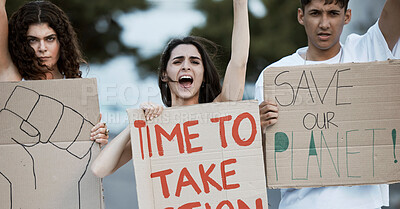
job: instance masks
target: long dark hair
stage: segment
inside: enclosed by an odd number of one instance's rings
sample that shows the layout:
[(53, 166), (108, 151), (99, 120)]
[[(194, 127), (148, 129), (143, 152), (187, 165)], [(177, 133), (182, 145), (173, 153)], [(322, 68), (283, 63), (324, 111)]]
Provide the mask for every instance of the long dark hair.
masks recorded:
[(213, 101), (221, 92), (222, 87), (221, 86), (218, 72), (213, 62), (204, 45), (212, 46), (216, 51), (217, 46), (212, 42), (204, 38), (193, 36), (188, 36), (188, 37), (172, 39), (168, 44), (164, 50), (161, 56), (159, 67), (159, 77), (158, 81), (163, 103), (170, 108), (172, 104), (171, 97), (171, 92), (167, 82), (163, 81), (163, 78), (166, 73), (166, 69), (171, 55), (172, 50), (179, 45), (183, 44), (187, 44), (195, 46), (199, 52), (201, 56), (204, 68), (204, 72), (203, 83), (200, 89), (199, 98), (199, 103), (208, 103)]
[(8, 40), (9, 44), (9, 49), (13, 63), (15, 64), (20, 73), (23, 78), (31, 80), (44, 79), (46, 78), (45, 73), (49, 72), (52, 70), (41, 64), (38, 58), (36, 57), (34, 49), (29, 44), (27, 38), (27, 33), (29, 26), (33, 24), (46, 23), (56, 32), (58, 40), (60, 44), (60, 55), (57, 64), (58, 70), (67, 78), (81, 78), (80, 64), (84, 63), (87, 64), (83, 56), (79, 45), (77, 36), (67, 16), (59, 7), (48, 1), (32, 1), (25, 4), (12, 14), (9, 21), (9, 36)]

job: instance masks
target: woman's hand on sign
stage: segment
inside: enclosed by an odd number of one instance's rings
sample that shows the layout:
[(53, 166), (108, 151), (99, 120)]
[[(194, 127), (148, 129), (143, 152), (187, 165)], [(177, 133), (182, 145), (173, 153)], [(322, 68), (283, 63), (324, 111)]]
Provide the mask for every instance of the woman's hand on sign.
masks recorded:
[(100, 113), (100, 118), (98, 123), (91, 129), (91, 132), (90, 139), (100, 144), (101, 147), (107, 144), (108, 143), (109, 135), (109, 131), (107, 128), (106, 123), (102, 122), (100, 122), (101, 120), (102, 115)]
[(259, 105), (260, 120), (262, 131), (264, 134), (266, 129), (266, 128), (277, 123), (278, 119), (278, 112), (279, 112), (277, 104), (275, 103), (264, 101)]
[(150, 102), (145, 102), (140, 105), (140, 107), (144, 112), (145, 118), (147, 121), (151, 121), (151, 120), (160, 116), (163, 111), (163, 107), (162, 105), (154, 104)]

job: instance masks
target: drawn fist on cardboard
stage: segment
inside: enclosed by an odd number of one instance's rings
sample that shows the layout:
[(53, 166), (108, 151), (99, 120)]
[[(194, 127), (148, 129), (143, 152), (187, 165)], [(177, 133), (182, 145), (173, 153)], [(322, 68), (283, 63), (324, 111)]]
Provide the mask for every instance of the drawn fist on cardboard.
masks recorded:
[[(8, 99), (4, 108), (0, 110), (0, 126), (3, 131), (3, 136), (10, 136), (8, 137), (1, 137), (11, 141), (5, 143), (16, 143), (28, 147), (41, 143), (50, 143), (62, 150), (66, 150), (71, 154), (81, 158), (87, 153), (87, 149), (84, 153), (82, 148), (78, 149), (74, 146), (74, 142), (79, 141), (88, 141), (90, 136), (90, 129), (94, 126), (91, 122), (87, 120), (75, 110), (65, 105), (56, 99), (48, 96), (39, 94), (33, 90), (21, 86), (17, 86)], [(21, 103), (23, 97), (26, 102)]]

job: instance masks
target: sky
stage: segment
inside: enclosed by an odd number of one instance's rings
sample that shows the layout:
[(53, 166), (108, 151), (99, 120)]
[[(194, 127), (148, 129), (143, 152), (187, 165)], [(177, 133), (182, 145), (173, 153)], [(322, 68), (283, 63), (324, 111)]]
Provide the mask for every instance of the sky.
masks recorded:
[[(99, 85), (99, 98), (104, 121), (107, 121), (107, 125), (111, 130), (116, 132), (122, 130), (127, 123), (127, 116), (124, 109), (131, 108), (139, 108), (140, 104), (148, 101), (162, 105), (160, 94), (158, 89), (156, 76), (150, 76), (143, 80), (138, 74), (138, 70), (135, 65), (136, 60), (132, 57), (128, 56), (120, 56), (103, 65), (91, 65), (88, 77), (97, 77)], [(199, 12), (192, 10), (193, 0), (178, 0), (171, 4), (171, 1), (161, 0), (156, 1), (150, 1), (154, 7), (146, 12), (140, 11), (120, 16), (118, 21), (122, 25), (123, 29), (121, 37), (123, 43), (129, 46), (138, 48), (141, 55), (148, 56), (154, 55), (158, 53), (162, 50), (164, 45), (171, 37), (187, 35), (193, 26), (200, 25), (205, 22), (205, 17)], [(175, 27), (177, 22), (179, 22), (179, 27)]]
[[(107, 121), (108, 126), (112, 132), (116, 133), (121, 131), (127, 124), (128, 120), (125, 110), (128, 108), (139, 108), (140, 104), (148, 101), (162, 105), (161, 97), (157, 85), (157, 80), (156, 75), (148, 77), (144, 79), (139, 76), (134, 57), (128, 56), (120, 56), (102, 65), (91, 64), (88, 77), (95, 77), (98, 79), (100, 107), (103, 117), (103, 121)], [(201, 25), (205, 23), (205, 16), (200, 12), (193, 10), (193, 4), (194, 0), (149, 0), (154, 7), (147, 11), (138, 11), (120, 16), (118, 20), (123, 28), (121, 39), (128, 46), (137, 47), (142, 56), (151, 56), (161, 52), (166, 42), (172, 37), (179, 37), (188, 35), (192, 27)], [(380, 13), (384, 1), (364, 0), (351, 0), (349, 7), (354, 10), (351, 22), (344, 29), (341, 41), (345, 43), (345, 38), (349, 34), (353, 32), (363, 33), (363, 30), (357, 30), (368, 18), (376, 19)], [(249, 0), (249, 9), (251, 13), (257, 16), (262, 16), (267, 14), (267, 10), (259, 0)], [(253, 84), (247, 84), (245, 91), (245, 98), (252, 98), (253, 92)], [(178, 22), (179, 27), (175, 26)]]
[[(123, 130), (128, 124), (128, 120), (126, 112), (126, 108), (139, 108), (141, 103), (149, 101), (158, 104), (162, 104), (160, 93), (158, 89), (156, 76), (150, 76), (144, 79), (139, 76), (138, 71), (135, 65), (136, 60), (132, 57), (128, 56), (120, 56), (102, 65), (91, 65), (88, 77), (97, 77), (100, 107), (100, 111), (103, 116), (102, 121), (106, 122), (112, 136)], [(119, 21), (123, 28), (121, 38), (126, 45), (139, 48), (139, 54), (146, 56), (150, 56), (159, 53), (163, 48), (165, 43), (172, 37), (188, 35), (192, 27), (203, 24), (206, 18), (199, 12), (192, 10), (193, 0), (176, 0), (172, 1), (162, 0), (155, 1), (150, 1), (155, 7), (145, 12), (140, 11), (120, 16)], [(132, 160), (113, 174), (103, 179), (103, 183), (106, 208), (117, 209), (137, 209), (138, 207), (133, 165)], [(179, 27), (175, 27), (177, 22), (179, 22)]]
[(165, 0), (159, 0), (157, 1), (151, 1), (155, 7), (147, 11), (141, 11), (121, 16), (119, 20), (124, 29), (121, 38), (124, 44), (130, 46), (139, 48), (139, 53), (144, 56), (150, 56), (159, 54), (166, 42), (172, 37), (186, 36), (190, 31), (193, 26), (198, 26), (204, 24), (206, 19), (202, 13), (192, 10), (193, 0), (179, 0), (172, 3)]
[[(138, 74), (138, 70), (135, 65), (135, 58), (127, 56), (122, 56), (114, 59), (103, 65), (91, 65), (88, 77), (95, 77), (98, 81), (100, 109), (103, 116), (102, 121), (106, 122), (112, 137), (126, 127), (128, 123), (127, 115), (125, 110), (128, 108), (139, 108), (140, 103), (150, 101), (158, 104), (162, 104), (160, 95), (157, 84), (157, 79), (155, 75), (143, 79)], [(204, 24), (205, 18), (201, 13), (192, 9), (194, 0), (151, 0), (150, 3), (154, 5), (154, 8), (144, 12), (141, 11), (121, 16), (118, 20), (124, 28), (121, 38), (126, 45), (140, 48), (139, 51), (142, 55), (148, 56), (160, 53), (167, 41), (172, 37), (188, 35), (192, 27)], [(111, 209), (138, 209), (137, 202), (134, 174), (132, 160), (113, 174), (104, 178), (103, 182), (105, 191), (104, 192), (106, 208)], [(368, 18), (377, 18), (383, 6), (384, 1), (368, 0), (350, 0), (350, 7), (353, 11), (353, 15), (351, 23), (345, 27), (341, 40), (344, 42), (346, 36), (352, 32), (356, 32), (360, 33), (359, 25), (364, 23)], [(249, 9), (255, 16), (262, 16), (267, 14), (267, 9), (261, 4), (259, 0), (249, 0)], [(269, 192), (271, 204), (270, 208), (275, 209), (280, 195), (275, 191)], [(253, 84), (247, 84), (245, 92), (251, 99)], [(178, 22), (179, 27), (175, 26)]]
[[(91, 64), (88, 77), (94, 77), (98, 80), (100, 108), (103, 116), (103, 121), (107, 121), (107, 124), (111, 131), (115, 132), (119, 132), (127, 125), (128, 121), (125, 110), (128, 108), (138, 108), (142, 102), (152, 102), (158, 104), (162, 104), (160, 93), (158, 90), (156, 75), (147, 77), (143, 80), (138, 74), (138, 70), (135, 65), (135, 58), (128, 56), (120, 56), (102, 65)], [(123, 28), (121, 39), (125, 45), (139, 48), (139, 53), (144, 56), (151, 56), (160, 53), (170, 38), (175, 37), (182, 37), (188, 35), (193, 26), (199, 26), (205, 23), (205, 17), (201, 12), (193, 10), (193, 4), (194, 0), (151, 0), (150, 3), (155, 7), (146, 11), (138, 11), (120, 16), (118, 20)], [(266, 10), (259, 0), (249, 0), (249, 11), (258, 16), (266, 15)], [(245, 96), (252, 98), (253, 85), (246, 85)]]

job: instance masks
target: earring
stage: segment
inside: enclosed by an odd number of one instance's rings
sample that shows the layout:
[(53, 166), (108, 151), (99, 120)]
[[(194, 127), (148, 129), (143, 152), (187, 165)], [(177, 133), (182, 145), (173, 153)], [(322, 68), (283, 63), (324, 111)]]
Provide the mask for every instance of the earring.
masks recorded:
[(203, 81), (201, 87), (202, 88), (206, 87), (205, 86), (205, 83)]
[(168, 81), (167, 76), (163, 73), (161, 77), (161, 81), (166, 82)]

